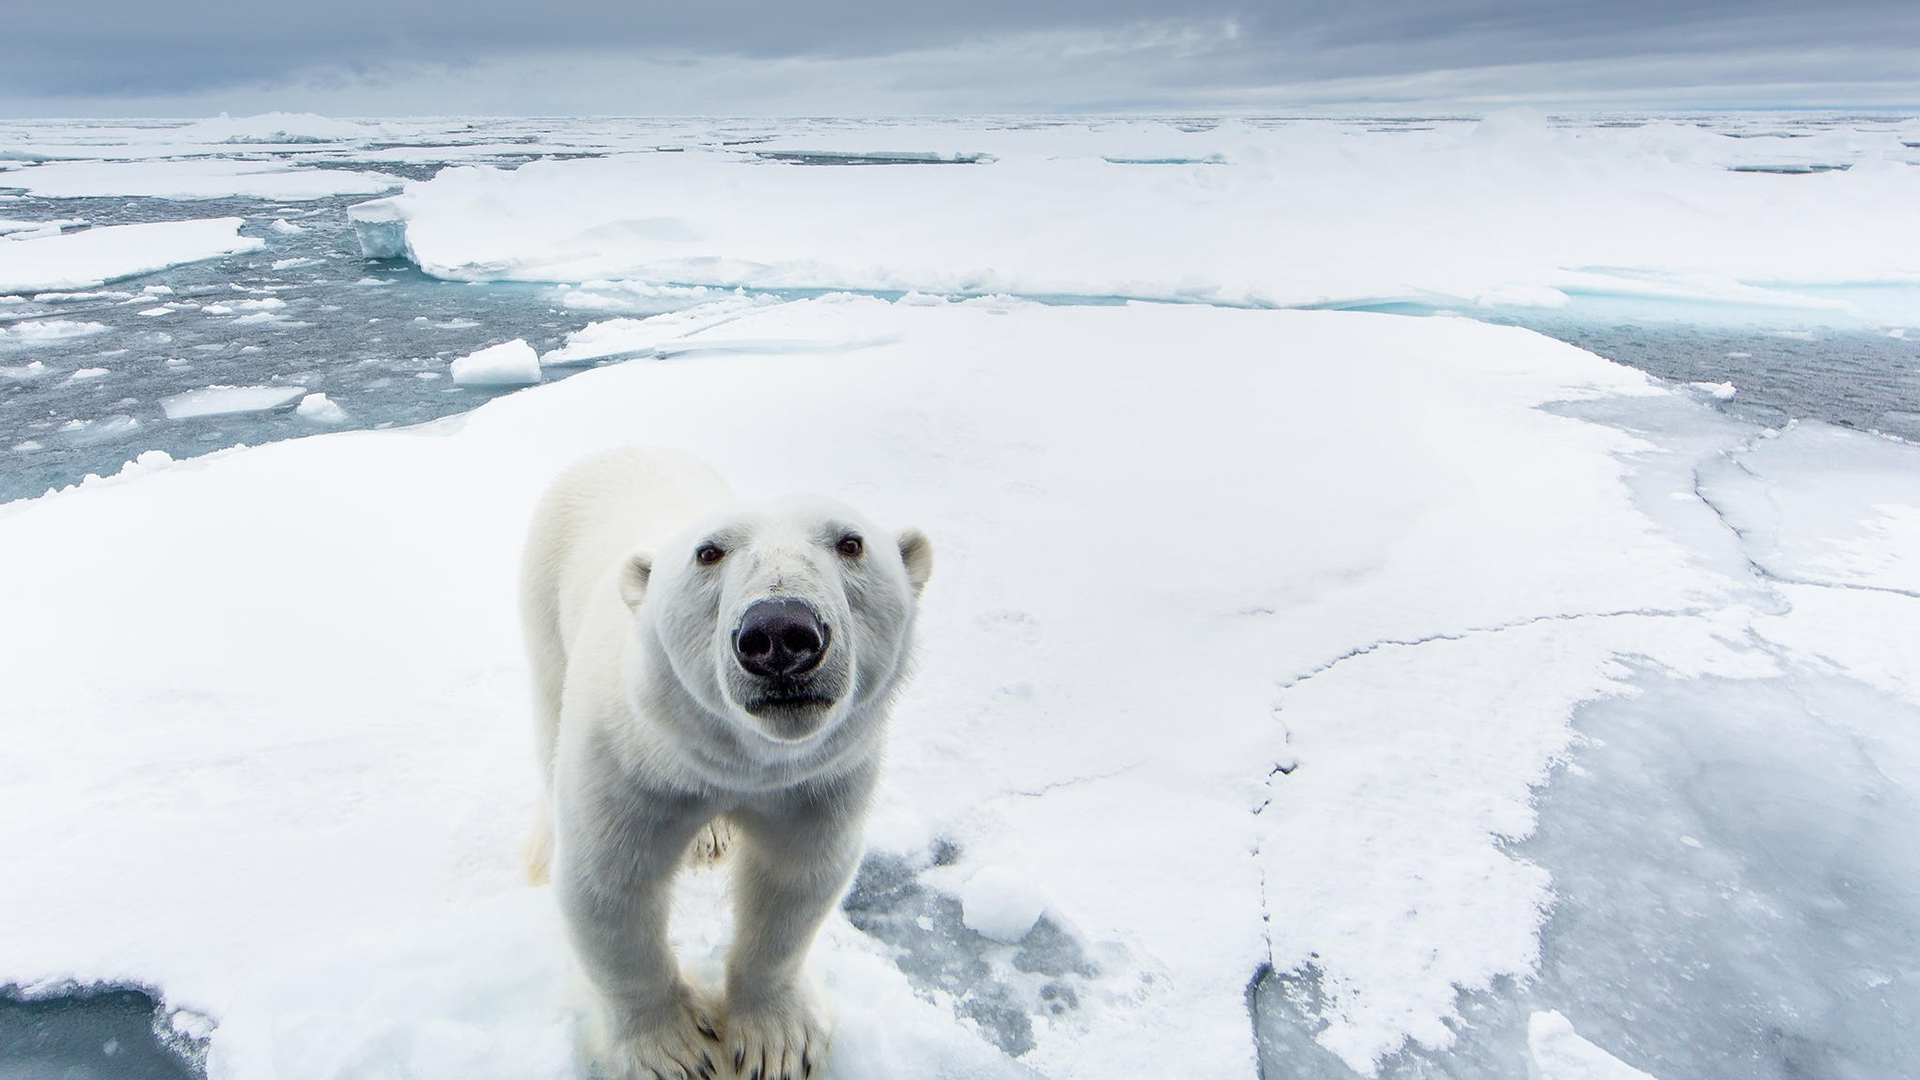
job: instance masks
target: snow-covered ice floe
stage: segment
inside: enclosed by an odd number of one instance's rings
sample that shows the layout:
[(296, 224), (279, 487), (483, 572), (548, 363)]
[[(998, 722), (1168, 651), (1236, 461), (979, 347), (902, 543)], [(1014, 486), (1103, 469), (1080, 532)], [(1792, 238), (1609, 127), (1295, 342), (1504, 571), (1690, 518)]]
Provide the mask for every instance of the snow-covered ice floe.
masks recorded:
[(1114, 151), (1143, 136), (1122, 126), (952, 132), (935, 123), (840, 132), (841, 146), (878, 138), (976, 140), (993, 154), (960, 163), (871, 168), (799, 167), (766, 157), (842, 150), (824, 137), (777, 139), (744, 152), (633, 153), (583, 160), (539, 160), (515, 169), (457, 167), (350, 211), (369, 256), (410, 258), (429, 273), (453, 279), (579, 282), (601, 277), (667, 285), (1194, 300), (1248, 306), (1380, 306), (1552, 309), (1594, 303), (1715, 307), (1725, 319), (1777, 309), (1844, 324), (1920, 322), (1920, 264), (1906, 238), (1920, 233), (1920, 175), (1893, 129), (1827, 148), (1848, 157), (1849, 169), (1796, 177), (1730, 170), (1761, 144), (1806, 143), (1788, 138), (1738, 139), (1676, 123), (1631, 128), (1555, 127), (1539, 114), (1523, 109), (1430, 132), (1375, 133), (1331, 122), (1265, 126), (1225, 123), (1195, 134), (1160, 129), (1157, 153), (1116, 157)]
[[(1254, 1076), (1260, 1053), (1248, 1014), (1249, 983), (1265, 969), (1316, 979), (1311, 1049), (1360, 1074), (1408, 1048), (1453, 1046), (1463, 997), (1534, 973), (1556, 881), (1513, 846), (1536, 829), (1535, 793), (1577, 753), (1576, 717), (1609, 706), (1655, 733), (1694, 731), (1670, 702), (1727, 699), (1805, 669), (1906, 703), (1920, 702), (1914, 576), (1915, 448), (1804, 424), (1770, 440), (1631, 370), (1528, 332), (1457, 319), (1161, 305), (1052, 307), (1001, 298), (930, 304), (831, 296), (683, 323), (668, 360), (602, 367), (419, 429), (336, 433), (178, 463), (163, 460), (0, 512), (8, 575), (0, 650), (10, 664), (1, 791), (0, 982), (123, 980), (157, 987), (171, 1006), (214, 1018), (213, 1076), (571, 1077), (574, 994), (549, 896), (517, 882), (514, 847), (536, 789), (514, 598), (518, 541), (542, 484), (578, 455), (638, 438), (695, 451), (751, 495), (817, 489), (930, 532), (941, 558), (925, 602), (920, 670), (900, 706), (862, 880), (813, 957), (840, 1020), (829, 1076)], [(1634, 1052), (1578, 1015), (1542, 1015), (1515, 1036), (1540, 1076), (1633, 1077)], [(712, 878), (695, 876), (675, 925), (691, 971), (711, 979), (724, 933)], [(1848, 721), (1905, 783), (1915, 738), (1866, 710)], [(1703, 694), (1651, 693), (1646, 672)]]
[(282, 160), (246, 160), (193, 158), (176, 160), (48, 162), (9, 172), (6, 183), (45, 198), (139, 196), (177, 200), (197, 200), (248, 197), (288, 202), (308, 201), (343, 195), (375, 194), (399, 187), (399, 178), (384, 173), (297, 167)]
[(0, 244), (0, 294), (88, 288), (108, 282), (169, 267), (263, 248), (266, 241), (238, 235), (243, 218), (222, 218), (112, 226)]

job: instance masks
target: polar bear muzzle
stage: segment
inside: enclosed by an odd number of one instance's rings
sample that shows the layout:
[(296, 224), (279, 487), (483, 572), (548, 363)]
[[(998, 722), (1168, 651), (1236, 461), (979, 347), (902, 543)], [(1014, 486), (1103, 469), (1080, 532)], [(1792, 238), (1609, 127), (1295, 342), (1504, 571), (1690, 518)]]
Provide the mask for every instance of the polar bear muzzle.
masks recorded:
[(818, 666), (825, 655), (831, 631), (811, 605), (797, 597), (757, 600), (745, 610), (732, 641), (736, 660), (744, 670), (761, 678), (783, 682), (797, 679)]

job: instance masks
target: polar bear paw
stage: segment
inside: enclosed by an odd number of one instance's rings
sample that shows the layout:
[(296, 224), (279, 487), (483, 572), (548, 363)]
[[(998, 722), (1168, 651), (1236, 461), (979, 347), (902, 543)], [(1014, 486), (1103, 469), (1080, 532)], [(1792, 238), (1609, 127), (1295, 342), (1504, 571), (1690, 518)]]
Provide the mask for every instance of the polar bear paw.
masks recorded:
[(722, 1051), (718, 1026), (710, 1011), (697, 1001), (674, 1006), (657, 1018), (631, 1019), (623, 1025), (624, 1034), (615, 1041), (601, 1071), (616, 1080), (717, 1080)]
[(704, 868), (720, 861), (726, 854), (732, 844), (733, 836), (732, 827), (723, 817), (709, 823), (697, 831), (688, 851), (688, 865), (695, 869)]
[(822, 1067), (828, 1050), (830, 1027), (824, 1012), (801, 995), (791, 995), (782, 999), (750, 1006), (734, 1006), (727, 1019), (725, 1037), (727, 1059), (737, 1080), (807, 1080)]

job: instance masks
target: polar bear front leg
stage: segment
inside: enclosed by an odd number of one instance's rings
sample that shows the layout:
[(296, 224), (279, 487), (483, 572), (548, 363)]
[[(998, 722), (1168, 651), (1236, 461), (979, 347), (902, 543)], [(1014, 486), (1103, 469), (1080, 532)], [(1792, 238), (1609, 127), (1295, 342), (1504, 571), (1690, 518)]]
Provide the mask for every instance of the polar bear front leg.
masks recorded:
[(667, 937), (671, 886), (700, 816), (688, 807), (630, 796), (614, 813), (595, 813), (614, 808), (563, 804), (555, 873), (556, 891), (576, 957), (599, 998), (589, 1054), (598, 1072), (616, 1080), (708, 1080), (717, 1075), (721, 1053), (716, 1009), (684, 981)]
[(856, 868), (861, 850), (859, 819), (866, 792), (860, 789), (826, 799), (796, 795), (776, 805), (733, 815), (740, 852), (734, 878), (735, 938), (728, 960), (725, 1041), (727, 1062), (741, 1080), (806, 1080), (824, 1064), (831, 1028), (828, 1012), (801, 970), (813, 940)]

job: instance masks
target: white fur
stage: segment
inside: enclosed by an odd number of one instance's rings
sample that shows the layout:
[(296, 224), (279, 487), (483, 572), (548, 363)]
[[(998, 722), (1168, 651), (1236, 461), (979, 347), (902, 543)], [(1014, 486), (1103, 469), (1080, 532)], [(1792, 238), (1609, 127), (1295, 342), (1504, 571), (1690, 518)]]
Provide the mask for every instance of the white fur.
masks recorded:
[[(524, 556), (521, 605), (536, 691), (538, 756), (546, 792), (525, 851), (530, 878), (552, 877), (580, 965), (599, 997), (593, 1065), (619, 1078), (710, 1076), (729, 1067), (742, 1077), (803, 1079), (824, 1059), (829, 1028), (824, 1008), (806, 988), (800, 966), (813, 937), (857, 865), (861, 819), (875, 778), (890, 700), (905, 671), (917, 597), (931, 567), (930, 548), (917, 531), (888, 534), (837, 502), (815, 498), (741, 504), (712, 470), (683, 453), (635, 447), (590, 457), (560, 476), (537, 509)], [(748, 604), (771, 596), (804, 599), (831, 630), (814, 679), (821, 699), (805, 707), (766, 704), (734, 659), (731, 636)], [(708, 1000), (685, 982), (665, 938), (669, 889), (687, 855), (715, 857), (733, 846), (735, 925), (723, 1001)], [(701, 566), (695, 552), (706, 543), (725, 550), (717, 563)], [(863, 551), (852, 557), (835, 546), (850, 535), (864, 539)]]

